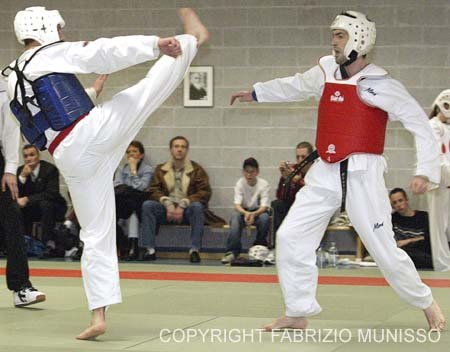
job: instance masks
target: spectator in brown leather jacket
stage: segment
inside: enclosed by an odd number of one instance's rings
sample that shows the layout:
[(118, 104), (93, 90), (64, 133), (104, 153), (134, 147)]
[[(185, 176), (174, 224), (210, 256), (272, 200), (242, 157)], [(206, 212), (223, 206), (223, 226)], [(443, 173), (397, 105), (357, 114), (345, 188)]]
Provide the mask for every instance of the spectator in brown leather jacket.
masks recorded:
[[(183, 135), (172, 138), (169, 145), (170, 149), (171, 159), (165, 163), (157, 166), (150, 187), (150, 200), (144, 202), (142, 207), (141, 246), (146, 248), (144, 260), (156, 260), (155, 239), (161, 224), (189, 224), (191, 228), (191, 238), (190, 261), (194, 263), (200, 262), (200, 251), (205, 222), (214, 215), (206, 210), (212, 193), (207, 172), (197, 163), (190, 160), (187, 156), (189, 148), (189, 141)], [(217, 216), (212, 222), (218, 220)]]

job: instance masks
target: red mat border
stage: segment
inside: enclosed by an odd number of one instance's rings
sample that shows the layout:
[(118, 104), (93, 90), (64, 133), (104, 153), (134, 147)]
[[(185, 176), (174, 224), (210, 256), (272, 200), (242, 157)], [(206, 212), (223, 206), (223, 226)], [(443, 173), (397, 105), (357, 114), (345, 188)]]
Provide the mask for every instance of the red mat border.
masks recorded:
[[(141, 271), (123, 271), (119, 273), (122, 279), (141, 280), (176, 281), (211, 282), (259, 283), (278, 283), (277, 275), (269, 274), (243, 274), (221, 273), (206, 273), (184, 272), (163, 272)], [(389, 286), (383, 277), (358, 277), (336, 276), (319, 276), (319, 284), (324, 285), (364, 286)], [(81, 278), (81, 271), (76, 269), (37, 269), (30, 269), (30, 276), (39, 277), (50, 277)], [(422, 281), (431, 287), (438, 288), (450, 288), (450, 279), (423, 279)], [(5, 275), (5, 268), (0, 268), (0, 275)]]

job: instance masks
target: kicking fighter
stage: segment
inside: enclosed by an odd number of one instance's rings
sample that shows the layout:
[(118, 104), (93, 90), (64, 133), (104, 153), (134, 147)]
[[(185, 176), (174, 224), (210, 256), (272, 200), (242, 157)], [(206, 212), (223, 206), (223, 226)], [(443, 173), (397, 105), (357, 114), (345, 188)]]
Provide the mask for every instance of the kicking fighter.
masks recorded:
[[(91, 325), (76, 338), (85, 340), (95, 338), (106, 331), (105, 308), (121, 302), (115, 232), (115, 209), (113, 175), (129, 144), (134, 138), (146, 120), (172, 93), (182, 80), (199, 47), (209, 38), (209, 33), (192, 9), (180, 9), (179, 14), (186, 34), (167, 38), (160, 38), (156, 36), (128, 36), (97, 40), (90, 42), (65, 42), (62, 31), (65, 23), (58, 10), (49, 11), (42, 7), (31, 7), (17, 13), (14, 23), (17, 39), (25, 48), (24, 53), (9, 66), (10, 70), (8, 90), (11, 110), (20, 123), (22, 132), (28, 141), (42, 150), (47, 148), (52, 155), (68, 186), (76, 214), (81, 227), (80, 238), (85, 243), (81, 263), (84, 286), (92, 316)], [(156, 59), (160, 53), (164, 54), (153, 66), (144, 78), (135, 85), (116, 94), (110, 101), (94, 106), (74, 74), (98, 73), (109, 74), (133, 65)]]

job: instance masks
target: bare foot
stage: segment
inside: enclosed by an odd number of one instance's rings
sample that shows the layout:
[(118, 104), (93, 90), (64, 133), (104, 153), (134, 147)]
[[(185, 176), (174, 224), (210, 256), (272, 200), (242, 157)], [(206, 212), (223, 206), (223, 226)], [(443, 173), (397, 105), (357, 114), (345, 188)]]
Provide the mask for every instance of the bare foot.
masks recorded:
[(433, 302), (430, 307), (424, 310), (424, 312), (428, 322), (430, 330), (444, 331), (446, 323), (445, 318), (439, 306), (435, 300), (433, 300)]
[(106, 329), (106, 324), (105, 322), (101, 322), (94, 325), (92, 325), (86, 329), (76, 337), (76, 339), (81, 340), (94, 340), (99, 336), (105, 333)]
[(83, 340), (93, 340), (97, 337), (105, 333), (106, 331), (105, 310), (104, 306), (100, 308), (94, 309), (90, 326), (77, 336), (76, 335), (76, 339)]
[(197, 46), (199, 47), (205, 42), (209, 39), (210, 35), (208, 30), (203, 24), (196, 13), (195, 13), (193, 9), (189, 8), (180, 8), (178, 11), (179, 16), (184, 28), (185, 34), (190, 34), (196, 37), (198, 42)]
[(290, 317), (284, 316), (275, 320), (271, 323), (262, 327), (267, 331), (269, 331), (283, 329), (304, 329), (307, 327), (308, 321), (305, 317)]

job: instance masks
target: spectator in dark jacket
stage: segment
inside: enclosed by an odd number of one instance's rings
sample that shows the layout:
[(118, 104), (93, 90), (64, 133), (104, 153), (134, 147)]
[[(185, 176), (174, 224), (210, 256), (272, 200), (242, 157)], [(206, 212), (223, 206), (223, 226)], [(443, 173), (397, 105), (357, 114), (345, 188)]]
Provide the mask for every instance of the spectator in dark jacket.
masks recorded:
[(309, 168), (309, 166), (305, 167), (302, 174), (295, 176), (289, 185), (284, 185), (287, 178), (300, 162), (304, 160), (309, 154), (313, 152), (313, 147), (309, 142), (303, 141), (296, 146), (296, 162), (292, 163), (284, 160), (280, 161), (279, 170), (281, 175), (276, 194), (277, 199), (271, 202), (271, 206), (273, 210), (273, 233), (275, 234), (288, 212), (295, 199), (296, 194), (304, 185), (304, 176)]
[(402, 248), (412, 259), (417, 269), (433, 269), (432, 261), (430, 241), (428, 212), (422, 211), (412, 210), (409, 205), (408, 198), (405, 191), (401, 188), (395, 188), (390, 193), (390, 200), (394, 211), (392, 215), (392, 220), (393, 228), (398, 247)]
[(33, 145), (25, 145), (22, 150), (23, 154), (24, 164), (17, 169), (18, 180), (19, 198), (16, 200), (23, 212), (26, 233), (31, 235), (33, 222), (41, 222), (41, 228), (42, 232), (41, 237), (42, 242), (47, 245), (48, 249), (54, 249), (54, 242), (55, 238), (54, 230), (56, 221), (64, 221), (67, 205), (65, 200), (59, 192), (59, 171), (55, 166), (48, 162), (40, 160), (39, 150)]

